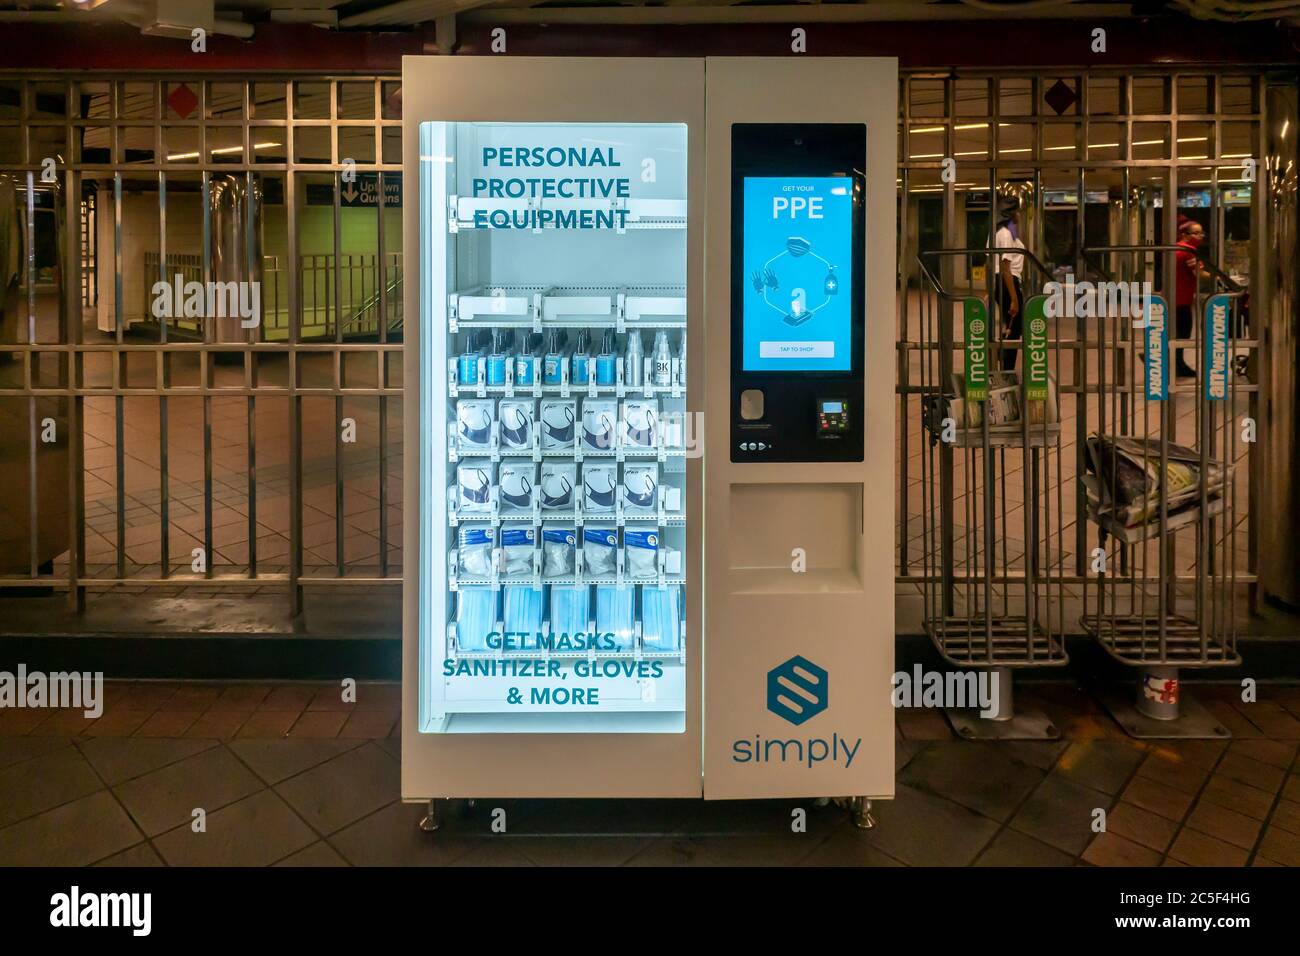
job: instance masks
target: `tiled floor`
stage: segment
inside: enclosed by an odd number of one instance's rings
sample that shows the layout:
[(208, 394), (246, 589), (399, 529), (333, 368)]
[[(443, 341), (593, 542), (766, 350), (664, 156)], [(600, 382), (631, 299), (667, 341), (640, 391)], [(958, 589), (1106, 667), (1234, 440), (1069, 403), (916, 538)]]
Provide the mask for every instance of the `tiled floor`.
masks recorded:
[[(72, 712), (0, 711), (0, 864), (9, 865), (552, 865), (656, 865), (765, 864), (1101, 866), (1300, 865), (1300, 686), (1265, 686), (1259, 703), (1243, 704), (1232, 685), (1199, 685), (1194, 692), (1235, 734), (1233, 742), (1164, 742), (1146, 745), (1128, 739), (1087, 693), (1066, 684), (1028, 685), (1019, 694), (1021, 705), (1042, 707), (1066, 735), (1055, 743), (957, 741), (936, 711), (900, 711), (896, 732), (897, 798), (876, 804), (877, 828), (859, 832), (840, 808), (807, 800), (706, 803), (699, 801), (482, 800), (450, 805), (439, 833), (423, 834), (415, 826), (424, 809), (399, 802), (398, 685), (361, 684), (354, 703), (343, 703), (337, 685), (230, 685), (111, 683), (104, 715), (93, 723)], [(808, 808), (807, 833), (789, 832), (793, 806)], [(506, 810), (507, 833), (492, 835), (488, 817), (497, 806)], [(195, 832), (196, 809), (204, 811), (205, 832)]]

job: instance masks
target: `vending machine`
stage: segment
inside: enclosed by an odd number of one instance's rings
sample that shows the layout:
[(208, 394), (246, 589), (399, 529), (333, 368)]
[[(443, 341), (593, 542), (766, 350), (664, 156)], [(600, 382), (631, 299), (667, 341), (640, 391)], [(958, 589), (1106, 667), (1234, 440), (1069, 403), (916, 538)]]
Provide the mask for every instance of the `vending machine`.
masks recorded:
[(892, 339), (896, 63), (882, 60), (817, 61), (408, 57), (403, 66), (405, 189), (405, 550), (402, 787), (405, 800), (457, 797), (891, 796), (892, 534), (893, 484)]

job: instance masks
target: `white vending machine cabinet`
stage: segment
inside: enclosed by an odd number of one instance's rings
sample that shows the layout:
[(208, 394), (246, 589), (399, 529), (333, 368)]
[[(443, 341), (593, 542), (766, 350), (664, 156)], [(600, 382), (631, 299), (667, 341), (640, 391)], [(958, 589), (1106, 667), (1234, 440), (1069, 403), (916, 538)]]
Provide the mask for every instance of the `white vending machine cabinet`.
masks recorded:
[[(805, 483), (817, 516), (834, 520), (837, 505), (863, 508), (852, 493), (853, 453), (839, 442), (830, 499), (810, 464), (731, 463), (713, 487), (712, 456), (727, 457), (730, 326), (726, 301), (710, 304), (717, 276), (730, 274), (729, 231), (706, 222), (716, 211), (708, 159), (717, 122), (704, 120), (712, 61), (700, 59), (581, 59), (494, 57), (407, 57), (403, 67), (405, 283), (405, 535), (402, 792), (407, 801), (451, 797), (686, 797), (707, 795), (715, 743), (705, 729), (715, 710), (804, 725), (790, 746), (820, 754), (816, 711), (795, 721), (783, 688), (825, 699), (825, 686), (798, 686), (830, 663), (838, 689), (835, 770), (805, 757), (783, 769), (759, 739), (751, 761), (737, 761), (753, 734), (732, 741), (718, 774), (729, 793), (892, 794), (893, 727), (859, 727), (876, 709), (850, 707), (851, 684), (878, 674), (816, 641), (806, 662), (798, 634), (778, 634), (746, 617), (785, 586), (765, 593), (760, 581), (749, 611), (733, 607), (734, 627), (705, 613), (708, 602), (733, 602), (735, 541), (705, 543), (706, 513), (727, 511), (734, 477), (746, 477), (738, 502), (799, 507)], [(863, 297), (853, 309), (821, 312), (821, 322), (846, 322), (842, 348), (863, 351), (863, 320), (893, 323), (866, 294), (860, 257), (840, 235), (847, 298)], [(867, 447), (893, 459), (892, 412), (866, 427)], [(863, 369), (860, 354), (831, 393), (857, 401)], [(714, 647), (721, 667), (758, 671), (754, 686), (738, 690), (732, 675), (712, 674)], [(892, 663), (892, 615), (887, 639), (872, 638), (870, 657)], [(856, 245), (863, 247), (863, 195), (853, 193)], [(752, 479), (787, 490), (783, 498), (752, 494)], [(762, 532), (748, 534), (759, 558), (774, 544)], [(844, 766), (841, 730), (860, 741)], [(813, 591), (824, 591), (826, 568), (818, 557)], [(891, 105), (888, 131), (891, 178), (894, 122)], [(756, 78), (768, 61), (743, 60)], [(892, 178), (887, 223), (892, 263)], [(824, 60), (806, 81), (824, 82)], [(854, 557), (852, 567), (865, 574), (872, 562)], [(842, 595), (825, 600), (843, 614)]]

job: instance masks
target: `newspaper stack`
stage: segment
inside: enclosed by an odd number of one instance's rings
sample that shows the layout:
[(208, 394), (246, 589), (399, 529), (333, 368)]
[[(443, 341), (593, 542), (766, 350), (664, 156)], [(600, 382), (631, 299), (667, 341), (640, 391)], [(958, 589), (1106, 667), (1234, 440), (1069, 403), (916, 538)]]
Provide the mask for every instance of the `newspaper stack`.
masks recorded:
[[(1185, 514), (1199, 506), (1202, 482), (1199, 451), (1173, 443), (1167, 444), (1167, 465), (1163, 482), (1160, 474), (1161, 456), (1160, 439), (1094, 435), (1087, 439), (1087, 475), (1083, 477), (1094, 515), (1110, 518), (1129, 529), (1158, 519), (1162, 484), (1167, 488), (1167, 507), (1170, 516)], [(1208, 501), (1220, 502), (1226, 486), (1223, 463), (1212, 459), (1207, 462), (1206, 489)], [(1231, 478), (1232, 469), (1229, 465), (1225, 477)]]

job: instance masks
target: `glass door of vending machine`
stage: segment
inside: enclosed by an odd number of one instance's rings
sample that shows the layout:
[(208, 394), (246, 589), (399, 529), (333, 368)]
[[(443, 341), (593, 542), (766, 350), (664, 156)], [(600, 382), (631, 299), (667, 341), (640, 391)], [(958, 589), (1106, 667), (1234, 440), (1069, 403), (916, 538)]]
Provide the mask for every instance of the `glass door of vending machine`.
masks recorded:
[(658, 761), (664, 761), (659, 791), (699, 794), (698, 605), (697, 503), (688, 416), (693, 232), (689, 210), (692, 132), (689, 122), (651, 121), (639, 115), (681, 108), (649, 105), (640, 89), (629, 120), (612, 119), (609, 89), (589, 120), (563, 88), (589, 74), (595, 90), (600, 72), (583, 63), (534, 67), (507, 98), (500, 91), (520, 62), (493, 61), (491, 83), (475, 84), (476, 63), (458, 58), (449, 65), (414, 61), (438, 75), (432, 83), (404, 84), (438, 105), (417, 109), (419, 185), (419, 537), (415, 741), (404, 745), (404, 794), (411, 798), (486, 794), (599, 795), (644, 791)]

